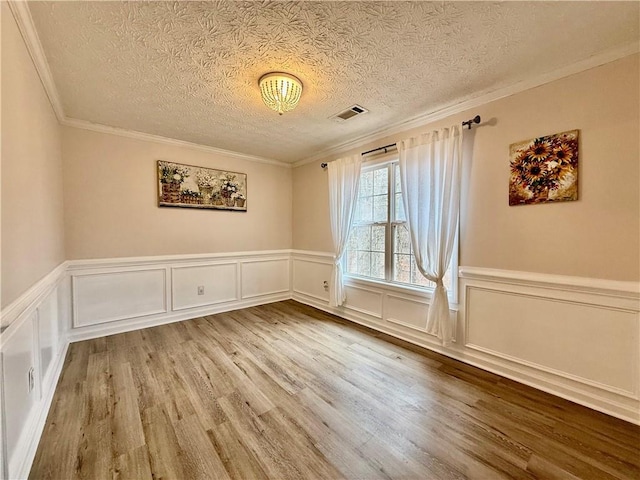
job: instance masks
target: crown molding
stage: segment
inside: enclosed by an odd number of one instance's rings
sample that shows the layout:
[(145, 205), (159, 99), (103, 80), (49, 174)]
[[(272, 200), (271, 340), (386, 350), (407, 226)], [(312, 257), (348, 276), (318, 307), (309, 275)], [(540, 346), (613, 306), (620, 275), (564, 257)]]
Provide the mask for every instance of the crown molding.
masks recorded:
[(252, 162), (274, 165), (291, 169), (293, 164), (268, 158), (254, 156), (237, 152), (151, 134), (104, 125), (67, 117), (65, 112), (40, 40), (28, 7), (28, 2), (23, 0), (8, 0), (8, 4), (15, 20), (47, 96), (58, 121), (62, 125), (141, 140), (162, 143), (169, 145), (193, 149), (209, 153), (233, 157)]
[(412, 118), (391, 125), (323, 150), (311, 156), (294, 163), (294, 168), (325, 159), (333, 155), (337, 157), (350, 150), (381, 139), (435, 122), (465, 111), (482, 106), (490, 102), (514, 95), (531, 89), (635, 54), (640, 51), (640, 42), (631, 42), (631, 43), (618, 47), (550, 72), (498, 89), (479, 92), (473, 97), (454, 104), (449, 105), (434, 111), (428, 111)]
[(60, 123), (65, 126), (71, 127), (135, 139), (191, 149), (214, 154), (232, 157), (247, 161), (273, 165), (286, 168), (291, 168), (293, 164), (263, 157), (254, 156), (233, 151), (171, 138), (137, 131), (119, 128), (66, 117)]
[(64, 112), (61, 100), (56, 87), (38, 35), (29, 10), (27, 1), (8, 0), (8, 5), (17, 24), (26, 46), (54, 112), (59, 122), (66, 118)]

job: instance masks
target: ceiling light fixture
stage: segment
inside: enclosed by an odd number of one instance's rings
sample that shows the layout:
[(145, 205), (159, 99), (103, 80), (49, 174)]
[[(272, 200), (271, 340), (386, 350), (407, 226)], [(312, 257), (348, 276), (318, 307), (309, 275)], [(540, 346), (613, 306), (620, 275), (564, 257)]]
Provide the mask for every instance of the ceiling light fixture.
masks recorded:
[(302, 91), (302, 84), (300, 80), (292, 75), (280, 72), (272, 72), (264, 75), (260, 78), (259, 83), (262, 99), (267, 106), (277, 112), (281, 115), (285, 112), (293, 110), (299, 102)]

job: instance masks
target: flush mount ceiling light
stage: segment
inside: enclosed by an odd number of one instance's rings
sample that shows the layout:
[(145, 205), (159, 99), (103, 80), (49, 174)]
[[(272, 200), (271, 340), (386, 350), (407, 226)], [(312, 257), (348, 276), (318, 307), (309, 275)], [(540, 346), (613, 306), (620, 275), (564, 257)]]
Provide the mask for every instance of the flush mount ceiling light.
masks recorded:
[(259, 83), (262, 99), (267, 106), (277, 112), (281, 115), (285, 112), (293, 110), (299, 102), (302, 91), (302, 84), (300, 80), (292, 75), (280, 72), (272, 72), (264, 75), (260, 78)]

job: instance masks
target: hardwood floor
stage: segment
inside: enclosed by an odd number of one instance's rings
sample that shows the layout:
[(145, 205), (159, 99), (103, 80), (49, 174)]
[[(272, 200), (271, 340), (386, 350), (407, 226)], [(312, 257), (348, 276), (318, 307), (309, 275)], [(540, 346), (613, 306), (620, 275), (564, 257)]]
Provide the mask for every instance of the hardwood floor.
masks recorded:
[(357, 326), (296, 302), (288, 301), (77, 343), (71, 345), (30, 475), (34, 479), (110, 478), (241, 479), (495, 479), (506, 478), (575, 479), (640, 479), (640, 428), (547, 394)]

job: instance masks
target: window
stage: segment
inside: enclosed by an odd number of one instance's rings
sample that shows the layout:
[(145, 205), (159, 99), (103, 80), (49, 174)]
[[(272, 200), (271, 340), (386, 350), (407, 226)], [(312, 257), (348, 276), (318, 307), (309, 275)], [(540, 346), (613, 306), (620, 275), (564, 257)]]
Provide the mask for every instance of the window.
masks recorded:
[[(423, 288), (432, 288), (436, 285), (422, 276), (417, 267), (413, 253), (402, 201), (398, 160), (363, 169), (361, 176), (354, 221), (347, 244), (346, 260), (347, 266), (346, 271), (349, 275), (398, 284), (405, 284)], [(452, 269), (451, 265), (444, 278), (444, 284), (451, 292), (452, 280)]]

